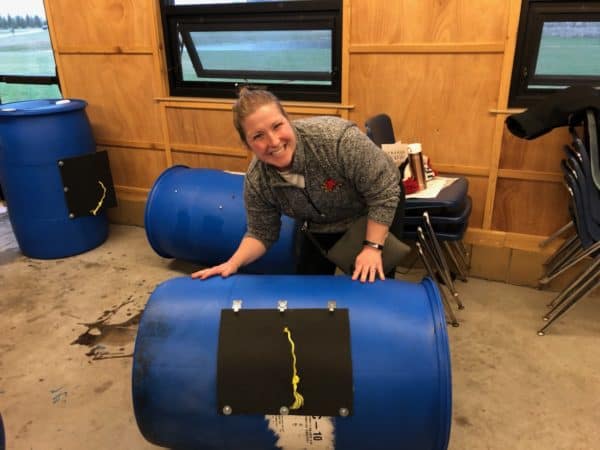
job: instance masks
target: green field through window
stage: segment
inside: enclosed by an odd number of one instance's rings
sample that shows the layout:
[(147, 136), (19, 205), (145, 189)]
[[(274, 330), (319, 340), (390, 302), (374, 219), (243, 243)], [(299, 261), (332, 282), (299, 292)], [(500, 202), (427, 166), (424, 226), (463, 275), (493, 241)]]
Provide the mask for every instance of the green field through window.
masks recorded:
[[(40, 28), (20, 28), (15, 29), (0, 29), (0, 75), (51, 76), (55, 76), (55, 64), (49, 36), (48, 30)], [(0, 82), (0, 101), (4, 103), (24, 100), (46, 98), (62, 98), (57, 85), (9, 84)]]
[(535, 72), (536, 75), (553, 75), (600, 76), (600, 22), (546, 22), (544, 24)]

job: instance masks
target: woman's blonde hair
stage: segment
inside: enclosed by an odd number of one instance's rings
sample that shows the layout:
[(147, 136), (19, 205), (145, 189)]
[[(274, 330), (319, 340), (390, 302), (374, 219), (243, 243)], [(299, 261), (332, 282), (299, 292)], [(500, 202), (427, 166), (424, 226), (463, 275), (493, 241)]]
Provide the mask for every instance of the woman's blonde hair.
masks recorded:
[(273, 103), (277, 105), (278, 109), (285, 118), (288, 119), (287, 114), (277, 97), (269, 91), (263, 90), (251, 89), (247, 87), (242, 87), (239, 92), (237, 101), (233, 104), (233, 123), (242, 141), (247, 145), (245, 131), (242, 125), (243, 120), (253, 113), (259, 108), (267, 104)]

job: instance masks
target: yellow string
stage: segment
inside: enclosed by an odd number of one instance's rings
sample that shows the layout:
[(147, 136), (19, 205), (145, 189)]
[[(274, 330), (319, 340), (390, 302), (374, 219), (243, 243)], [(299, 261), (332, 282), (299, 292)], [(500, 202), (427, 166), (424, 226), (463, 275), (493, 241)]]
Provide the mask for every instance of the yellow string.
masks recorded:
[(102, 196), (95, 209), (90, 210), (90, 213), (95, 216), (98, 212), (98, 211), (101, 207), (106, 196), (107, 190), (103, 183), (99, 180), (98, 181), (103, 190), (103, 192)]
[(304, 400), (303, 396), (296, 390), (300, 381), (300, 378), (297, 373), (296, 363), (295, 346), (293, 339), (292, 341), (291, 333), (288, 327), (284, 327), (283, 332), (287, 333), (288, 339), (291, 345), (291, 351), (293, 362), (293, 370), (292, 385), (293, 389), (294, 403), (288, 408), (291, 410), (299, 409), (303, 406)]

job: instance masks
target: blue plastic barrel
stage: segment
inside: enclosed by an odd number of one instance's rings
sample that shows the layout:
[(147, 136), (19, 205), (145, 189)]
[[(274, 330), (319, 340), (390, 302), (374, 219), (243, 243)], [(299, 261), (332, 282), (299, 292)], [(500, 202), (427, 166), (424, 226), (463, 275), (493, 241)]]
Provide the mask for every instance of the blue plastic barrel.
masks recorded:
[(104, 211), (95, 216), (87, 216), (70, 219), (58, 164), (59, 160), (96, 152), (96, 147), (85, 111), (86, 101), (72, 99), (68, 100), (38, 100), (0, 104), (0, 182), (7, 202), (9, 216), (17, 242), (23, 254), (30, 257), (45, 259), (66, 257), (92, 249), (105, 241), (108, 234), (108, 221)]
[[(195, 262), (204, 266), (211, 266), (224, 262), (234, 253), (246, 230), (246, 216), (243, 198), (244, 175), (219, 170), (173, 166), (162, 173), (153, 185), (147, 200), (145, 212), (145, 228), (148, 240), (153, 249), (160, 255), (167, 258), (175, 258)], [(290, 274), (295, 273), (296, 265), (295, 248), (298, 229), (296, 222), (288, 217), (283, 217), (279, 239), (267, 252), (264, 256), (248, 266), (243, 267), (241, 271), (253, 273)]]
[[(237, 275), (224, 279), (217, 277), (203, 281), (193, 280), (188, 277), (169, 280), (158, 286), (149, 299), (141, 320), (135, 344), (132, 383), (133, 403), (138, 426), (144, 437), (156, 445), (173, 448), (265, 450), (280, 448), (286, 450), (300, 448), (289, 443), (294, 437), (274, 431), (273, 423), (300, 417), (306, 423), (319, 419), (319, 430), (330, 429), (330, 446), (321, 448), (368, 450), (398, 450), (447, 449), (451, 422), (451, 368), (444, 313), (438, 290), (429, 278), (417, 283), (389, 280), (362, 284), (344, 276), (318, 276)], [(288, 308), (327, 308), (328, 300), (336, 300), (337, 308), (348, 308), (350, 329), (354, 388), (353, 415), (335, 418), (320, 418), (300, 416), (222, 415), (217, 412), (216, 381), (220, 310), (232, 308), (233, 299), (242, 299), (244, 309), (275, 309), (280, 298), (288, 301)]]

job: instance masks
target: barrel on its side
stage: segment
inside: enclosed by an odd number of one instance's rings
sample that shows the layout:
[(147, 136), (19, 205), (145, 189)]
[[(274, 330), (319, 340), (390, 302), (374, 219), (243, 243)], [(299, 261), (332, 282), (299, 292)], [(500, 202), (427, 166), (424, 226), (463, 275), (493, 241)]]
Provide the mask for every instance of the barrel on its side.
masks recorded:
[(37, 100), (0, 104), (0, 180), (7, 203), (9, 216), (16, 239), (23, 254), (30, 257), (44, 259), (59, 258), (78, 254), (96, 247), (105, 241), (108, 235), (108, 219), (103, 211), (95, 216), (69, 217), (59, 166), (60, 160), (96, 152), (96, 148), (88, 119), (85, 112), (86, 102), (74, 99), (70, 100)]
[[(450, 360), (444, 313), (438, 290), (430, 279), (415, 283), (392, 280), (362, 284), (344, 276), (269, 276), (238, 275), (223, 279), (217, 276), (202, 282), (185, 278), (172, 279), (160, 285), (150, 297), (139, 326), (134, 355), (132, 387), (135, 415), (142, 434), (152, 443), (171, 448), (239, 449), (258, 450), (298, 448), (284, 444), (292, 439), (272, 424), (274, 419), (260, 415), (218, 415), (216, 384), (220, 311), (232, 307), (233, 299), (242, 299), (244, 309), (275, 309), (280, 298), (288, 301), (288, 308), (327, 308), (328, 301), (335, 300), (338, 307), (349, 309), (350, 340), (354, 390), (353, 414), (347, 417), (321, 418), (319, 430), (334, 427), (329, 434), (335, 449), (410, 450), (447, 449), (451, 419), (451, 379)], [(279, 422), (294, 416), (275, 416)]]
[[(213, 169), (191, 168), (184, 166), (174, 166), (163, 172), (154, 184), (148, 197), (145, 213), (145, 227), (148, 240), (155, 251), (163, 257), (192, 261), (205, 266), (210, 266), (224, 262), (234, 253), (246, 230), (246, 216), (243, 199), (243, 175)], [(298, 227), (295, 221), (284, 215), (278, 240), (263, 257), (242, 269), (246, 272), (255, 273), (289, 274), (295, 273), (296, 267), (295, 249)]]

